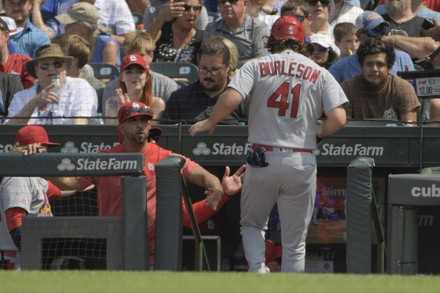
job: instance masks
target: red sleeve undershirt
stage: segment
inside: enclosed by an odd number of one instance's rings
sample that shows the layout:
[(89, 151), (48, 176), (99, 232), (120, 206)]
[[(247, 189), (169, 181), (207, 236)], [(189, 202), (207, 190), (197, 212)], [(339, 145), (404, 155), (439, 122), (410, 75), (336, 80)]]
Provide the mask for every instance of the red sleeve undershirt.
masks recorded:
[(9, 209), (5, 211), (6, 221), (9, 232), (10, 231), (18, 227), (22, 226), (22, 217), (26, 216), (28, 214), (26, 210), (22, 208), (16, 207)]
[[(229, 196), (223, 195), (218, 205), (217, 210), (214, 211), (212, 208), (206, 205), (206, 200), (198, 201), (200, 202), (193, 203), (192, 207), (194, 211), (194, 213), (198, 223), (202, 223), (206, 221), (207, 220), (219, 210), (230, 198)], [(182, 200), (183, 222), (183, 226), (188, 228), (192, 227), (191, 226), (187, 210), (184, 201)]]
[(48, 182), (48, 187), (47, 194), (48, 198), (53, 199), (57, 199), (61, 198), (61, 190), (51, 182), (49, 180)]

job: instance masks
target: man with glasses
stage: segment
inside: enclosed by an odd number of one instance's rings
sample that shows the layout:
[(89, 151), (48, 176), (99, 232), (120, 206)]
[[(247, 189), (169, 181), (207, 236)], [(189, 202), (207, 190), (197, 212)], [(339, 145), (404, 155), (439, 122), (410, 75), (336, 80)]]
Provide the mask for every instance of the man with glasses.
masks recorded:
[[(60, 46), (55, 44), (40, 47), (37, 51), (35, 60), (29, 61), (25, 64), (27, 72), (32, 76), (36, 77), (38, 80), (31, 88), (21, 91), (15, 94), (9, 107), (8, 119), (4, 124), (54, 124), (58, 125), (67, 124), (89, 124), (89, 117), (97, 118), (97, 96), (96, 92), (89, 84), (86, 80), (67, 76), (67, 71), (72, 62), (73, 58), (69, 56), (65, 56)], [(59, 92), (55, 92), (55, 78), (60, 78), (62, 87)], [(56, 110), (51, 110), (50, 104), (57, 104)]]
[(294, 16), (302, 23), (306, 40), (306, 41), (310, 38), (312, 34), (310, 26), (311, 24), (311, 17), (309, 11), (310, 7), (308, 3), (302, 0), (291, 0), (285, 2), (281, 8), (280, 15), (283, 16)]
[(312, 34), (319, 34), (324, 36), (335, 52), (339, 55), (339, 50), (334, 42), (333, 27), (330, 23), (330, 17), (334, 11), (334, 5), (333, 0), (306, 0), (310, 6), (311, 24), (311, 30)]
[(265, 43), (269, 34), (269, 29), (267, 24), (251, 16), (246, 13), (247, 0), (218, 0), (219, 9), (222, 17), (208, 24), (205, 30), (204, 37), (207, 38), (212, 35), (221, 36), (228, 39), (234, 43), (238, 49), (240, 62), (245, 61), (262, 56), (268, 52), (265, 47)]
[[(381, 39), (389, 33), (390, 28), (388, 23), (377, 13), (370, 11), (366, 11), (360, 16), (356, 20), (357, 33), (356, 33), (361, 45), (372, 39)], [(361, 65), (359, 63), (357, 54), (355, 53), (339, 60), (329, 68), (330, 73), (334, 76), (337, 81), (341, 83), (343, 81), (351, 78), (358, 74), (362, 71)], [(415, 70), (411, 57), (405, 52), (399, 50), (395, 50), (395, 62), (391, 69), (391, 73), (395, 75), (400, 71), (411, 71)]]
[[(110, 149), (100, 151), (104, 153), (142, 153), (145, 157), (146, 199), (147, 204), (148, 230), (149, 265), (154, 266), (156, 210), (156, 179), (155, 166), (162, 160), (170, 156), (183, 156), (160, 147), (157, 143), (148, 143), (148, 135), (151, 128), (153, 116), (149, 107), (140, 102), (133, 101), (124, 104), (119, 108), (118, 115), (119, 129), (123, 135), (124, 139), (122, 143)], [(206, 199), (193, 204), (198, 221), (206, 220), (225, 203), (230, 199), (228, 198), (240, 190), (244, 167), (240, 168), (233, 176), (229, 176), (229, 168), (227, 167), (222, 182), (215, 176), (196, 163), (184, 157), (185, 163), (181, 170), (186, 182), (198, 185), (205, 189)], [(92, 185), (96, 186), (98, 190), (98, 204), (100, 216), (113, 216), (120, 217), (122, 212), (122, 195), (121, 176), (99, 177), (57, 177), (50, 180), (63, 190), (82, 190)], [(187, 215), (183, 222), (189, 227), (189, 221)], [(182, 202), (182, 208), (186, 216), (186, 207)]]
[[(179, 121), (185, 123), (193, 123), (208, 118), (212, 111), (213, 106), (215, 105), (220, 94), (224, 92), (229, 82), (229, 73), (230, 54), (229, 49), (225, 44), (222, 37), (214, 36), (204, 40), (198, 53), (199, 77), (198, 81), (182, 88), (173, 93), (167, 102), (163, 116), (164, 123), (176, 123)], [(245, 108), (243, 102), (239, 107), (232, 112), (229, 116), (222, 120), (222, 124), (237, 125), (246, 118)]]

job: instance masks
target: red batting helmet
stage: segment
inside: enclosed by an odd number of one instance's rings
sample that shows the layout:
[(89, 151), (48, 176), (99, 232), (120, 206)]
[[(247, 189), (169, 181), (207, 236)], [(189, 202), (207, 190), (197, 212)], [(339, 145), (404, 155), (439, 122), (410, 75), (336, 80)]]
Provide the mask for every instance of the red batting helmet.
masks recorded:
[(271, 36), (277, 39), (282, 40), (294, 39), (299, 41), (303, 44), (305, 42), (304, 37), (304, 30), (302, 24), (296, 17), (292, 16), (282, 16), (276, 20), (272, 27), (271, 32)]

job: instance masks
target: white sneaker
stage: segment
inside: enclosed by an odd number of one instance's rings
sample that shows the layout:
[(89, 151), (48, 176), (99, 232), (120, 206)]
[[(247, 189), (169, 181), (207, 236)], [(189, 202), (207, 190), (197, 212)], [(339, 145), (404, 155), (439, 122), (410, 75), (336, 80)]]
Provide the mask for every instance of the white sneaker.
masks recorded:
[(260, 267), (257, 272), (257, 273), (261, 274), (265, 274), (270, 273), (270, 269), (264, 264), (266, 263), (262, 263), (261, 262)]

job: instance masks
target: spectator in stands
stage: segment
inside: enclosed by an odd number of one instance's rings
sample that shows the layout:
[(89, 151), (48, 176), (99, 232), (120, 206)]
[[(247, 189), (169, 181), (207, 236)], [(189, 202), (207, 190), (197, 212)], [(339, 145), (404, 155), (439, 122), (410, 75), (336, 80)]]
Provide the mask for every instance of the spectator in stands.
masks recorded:
[(311, 19), (311, 30), (312, 34), (318, 34), (322, 35), (326, 38), (326, 42), (330, 44), (334, 51), (339, 55), (339, 50), (334, 43), (333, 28), (330, 24), (330, 16), (333, 12), (334, 6), (333, 0), (308, 0), (308, 2), (311, 7), (310, 11)]
[(56, 16), (56, 19), (61, 23), (66, 25), (66, 34), (76, 34), (84, 38), (92, 47), (92, 52), (90, 62), (110, 64), (120, 66), (119, 45), (111, 36), (97, 34), (99, 14), (98, 10), (91, 4), (84, 2), (80, 2), (74, 4), (69, 12)]
[(29, 18), (32, 7), (32, 0), (2, 0), (6, 16), (11, 17), (16, 22), (18, 33), (11, 37), (11, 41), (14, 46), (16, 51), (12, 53), (17, 53), (35, 58), (35, 51), (41, 46), (50, 44), (50, 40), (46, 33), (32, 24)]
[[(137, 54), (143, 57), (147, 65), (149, 65), (153, 59), (155, 48), (155, 44), (153, 40), (146, 32), (140, 31), (131, 32), (126, 35), (123, 46), (123, 52), (126, 54)], [(152, 81), (152, 92), (153, 96), (162, 98), (166, 102), (172, 93), (179, 88), (177, 83), (168, 77), (150, 70)], [(103, 92), (102, 105), (105, 105), (108, 99), (115, 96), (116, 90), (119, 86), (119, 79), (114, 79), (108, 83)], [(102, 114), (104, 118), (107, 114), (104, 107), (102, 107)]]
[(383, 16), (384, 20), (390, 24), (390, 35), (401, 35), (413, 37), (423, 37), (427, 35), (426, 31), (423, 27), (424, 18), (416, 16), (412, 8), (412, 0), (406, 0), (394, 1), (386, 0), (385, 2), (386, 12)]
[[(148, 32), (153, 36), (156, 34), (151, 32), (156, 32), (160, 30), (165, 22), (168, 22), (175, 18), (180, 16), (183, 14), (184, 10), (185, 1), (155, 0), (151, 0), (150, 3), (145, 11), (144, 18), (144, 29)], [(203, 31), (208, 23), (209, 22), (208, 15), (206, 8), (203, 6), (199, 16), (195, 24), (195, 28), (198, 30)]]
[[(9, 124), (79, 124), (88, 124), (89, 118), (84, 117), (97, 117), (97, 98), (96, 91), (83, 79), (67, 76), (67, 70), (69, 69), (73, 59), (72, 57), (65, 56), (60, 46), (56, 44), (52, 44), (40, 47), (37, 51), (35, 59), (26, 63), (26, 69), (28, 73), (37, 78), (38, 82), (28, 89), (19, 92), (15, 94), (9, 107), (8, 120), (4, 123)], [(54, 80), (58, 76), (61, 82), (62, 89), (56, 92)]]
[(337, 54), (328, 42), (327, 38), (323, 35), (315, 34), (311, 36), (310, 41), (313, 46), (313, 52), (311, 58), (316, 63), (321, 66), (327, 69), (334, 63), (335, 63), (338, 58)]
[(221, 36), (230, 40), (235, 44), (239, 52), (239, 61), (245, 61), (262, 56), (267, 53), (265, 46), (265, 42), (269, 35), (269, 30), (267, 24), (252, 17), (246, 13), (247, 0), (220, 0), (218, 3), (222, 17), (208, 24), (205, 30), (205, 38), (214, 35)]
[(331, 15), (330, 16), (330, 24), (333, 28), (337, 23), (348, 22), (354, 24), (358, 16), (362, 14), (364, 11), (362, 8), (354, 6), (352, 4), (345, 0), (333, 0), (334, 8)]
[[(41, 177), (3, 177), (0, 184), (0, 245), (7, 253), (14, 265), (13, 269), (20, 270), (21, 235), (22, 219), (25, 216), (42, 217), (53, 217), (49, 199), (58, 199), (65, 196), (69, 196), (75, 193), (71, 191), (62, 191), (49, 181)], [(29, 126), (22, 127), (18, 130), (15, 141), (15, 148), (10, 152), (15, 152), (27, 154), (36, 153), (47, 153), (49, 147), (60, 145), (58, 143), (50, 142), (47, 134), (44, 128), (40, 126)], [(9, 246), (9, 250), (4, 248)]]
[(361, 45), (357, 52), (358, 59), (362, 69), (362, 73), (348, 80), (344, 81), (341, 85), (350, 102), (347, 108), (347, 117), (354, 119), (367, 119), (376, 118), (390, 120), (399, 120), (405, 122), (417, 122), (418, 112), (421, 105), (413, 87), (409, 82), (399, 77), (390, 74), (395, 58), (394, 47), (390, 44), (380, 40), (373, 39), (366, 42)]
[(14, 95), (18, 92), (23, 90), (22, 84), (18, 75), (5, 73), (0, 71), (0, 124), (2, 124), (3, 120), (2, 118), (8, 116), (8, 109), (12, 99)]
[(126, 2), (130, 10), (131, 11), (135, 13), (142, 14), (144, 14), (150, 2), (149, 0), (126, 0)]
[(306, 40), (312, 35), (311, 28), (310, 29), (311, 23), (311, 17), (309, 12), (310, 10), (310, 6), (307, 1), (299, 0), (290, 0), (285, 2), (281, 8), (280, 15), (283, 16), (295, 16), (302, 23)]
[(183, 6), (184, 12), (179, 16), (173, 19), (172, 21), (164, 22), (159, 31), (148, 30), (148, 32), (156, 41), (156, 48), (153, 61), (168, 62), (177, 62), (196, 63), (197, 52), (203, 39), (203, 31), (195, 29), (195, 23), (203, 6), (201, 0), (187, 0)]
[(95, 6), (99, 12), (98, 29), (100, 34), (111, 36), (114, 39), (120, 44), (122, 44), (124, 37), (127, 32), (135, 30), (134, 20), (126, 2), (118, 0), (52, 0), (54, 5), (47, 10), (47, 0), (34, 0), (34, 6), (32, 12), (32, 22), (38, 27), (46, 32), (51, 39), (58, 35), (65, 32), (64, 25), (59, 23), (55, 18), (57, 15), (66, 13), (71, 9), (72, 5), (78, 2), (85, 2)]
[[(92, 75), (87, 73), (91, 70), (93, 73), (93, 70), (89, 64), (88, 66), (88, 59), (91, 53), (91, 47), (89, 43), (83, 38), (78, 35), (74, 34), (69, 35), (67, 34), (63, 34), (57, 36), (53, 41), (53, 43), (58, 44), (63, 51), (65, 56), (69, 56), (73, 57), (72, 63), (67, 71), (67, 75), (73, 77), (79, 77), (87, 80), (90, 85), (96, 90), (98, 94), (104, 90), (105, 84), (96, 78)], [(84, 68), (89, 66), (89, 70)]]
[[(389, 31), (389, 24), (383, 20), (383, 18), (377, 13), (370, 11), (366, 11), (356, 20), (357, 33), (356, 33), (361, 45), (371, 39), (382, 39)], [(337, 81), (340, 82), (353, 77), (361, 72), (361, 67), (358, 61), (357, 53), (339, 60), (329, 68), (330, 73), (334, 76)], [(393, 75), (400, 71), (411, 71), (415, 70), (410, 56), (404, 52), (399, 50), (395, 50), (395, 61), (391, 71)]]
[[(214, 36), (209, 38), (205, 39), (199, 51), (198, 57), (199, 71), (199, 80), (193, 84), (183, 87), (172, 94), (166, 105), (163, 117), (166, 122), (176, 123), (180, 121), (184, 123), (194, 123), (209, 117), (216, 102), (220, 94), (224, 92), (229, 82), (229, 78), (230, 50), (223, 41), (223, 37)], [(247, 118), (244, 103), (221, 122), (222, 124), (237, 125)]]
[(119, 86), (114, 97), (107, 100), (105, 105), (106, 121), (105, 119), (106, 124), (111, 124), (118, 125), (116, 120), (118, 111), (121, 105), (130, 101), (136, 101), (144, 103), (151, 108), (154, 114), (153, 118), (158, 119), (160, 118), (165, 107), (165, 102), (160, 98), (152, 96), (152, 79), (146, 62), (141, 55), (133, 54), (124, 56), (120, 70), (119, 82)]
[(223, 38), (222, 39), (223, 43), (228, 47), (230, 55), (229, 62), (229, 70), (228, 74), (229, 78), (231, 78), (235, 75), (238, 65), (239, 54), (237, 49), (235, 45), (229, 39)]
[[(117, 153), (138, 152), (145, 156), (146, 195), (148, 222), (148, 238), (149, 260), (150, 267), (154, 265), (156, 210), (156, 178), (155, 167), (158, 162), (169, 156), (182, 156), (162, 148), (154, 143), (148, 143), (147, 137), (151, 126), (151, 120), (153, 116), (149, 111), (149, 107), (140, 102), (131, 102), (123, 104), (119, 109), (118, 116), (119, 128), (124, 137), (123, 143), (111, 149), (102, 150), (103, 153)], [(244, 167), (240, 168), (233, 176), (229, 176), (229, 170), (227, 166), (222, 184), (216, 176), (215, 176), (196, 163), (185, 157), (185, 164), (181, 170), (186, 182), (198, 185), (205, 189), (206, 199), (193, 205), (198, 223), (204, 221), (223, 205), (234, 194), (240, 190)], [(63, 190), (81, 190), (93, 184), (98, 188), (99, 216), (121, 216), (122, 210), (122, 201), (121, 176), (105, 177), (58, 177), (50, 180)], [(184, 212), (184, 225), (188, 227), (189, 223), (185, 205), (183, 204), (182, 208)]]
[(16, 75), (20, 77), (21, 82), (25, 88), (29, 88), (34, 84), (35, 78), (29, 75), (26, 70), (24, 64), (31, 59), (31, 57), (18, 54), (10, 54), (9, 52), (8, 45), (10, 29), (7, 24), (1, 16), (0, 18), (0, 50), (1, 54), (0, 63), (0, 71)]
[(360, 44), (356, 34), (356, 27), (354, 24), (347, 22), (343, 22), (337, 24), (334, 28), (333, 32), (334, 34), (335, 44), (339, 49), (340, 53), (339, 55), (339, 59), (343, 58), (347, 56), (350, 56), (355, 53), (358, 48)]
[(280, 16), (277, 9), (273, 10), (273, 9), (269, 4), (269, 0), (249, 0), (247, 3), (246, 10), (247, 14), (256, 18), (257, 18), (263, 22), (265, 22), (270, 30), (272, 26), (272, 25), (279, 17)]

